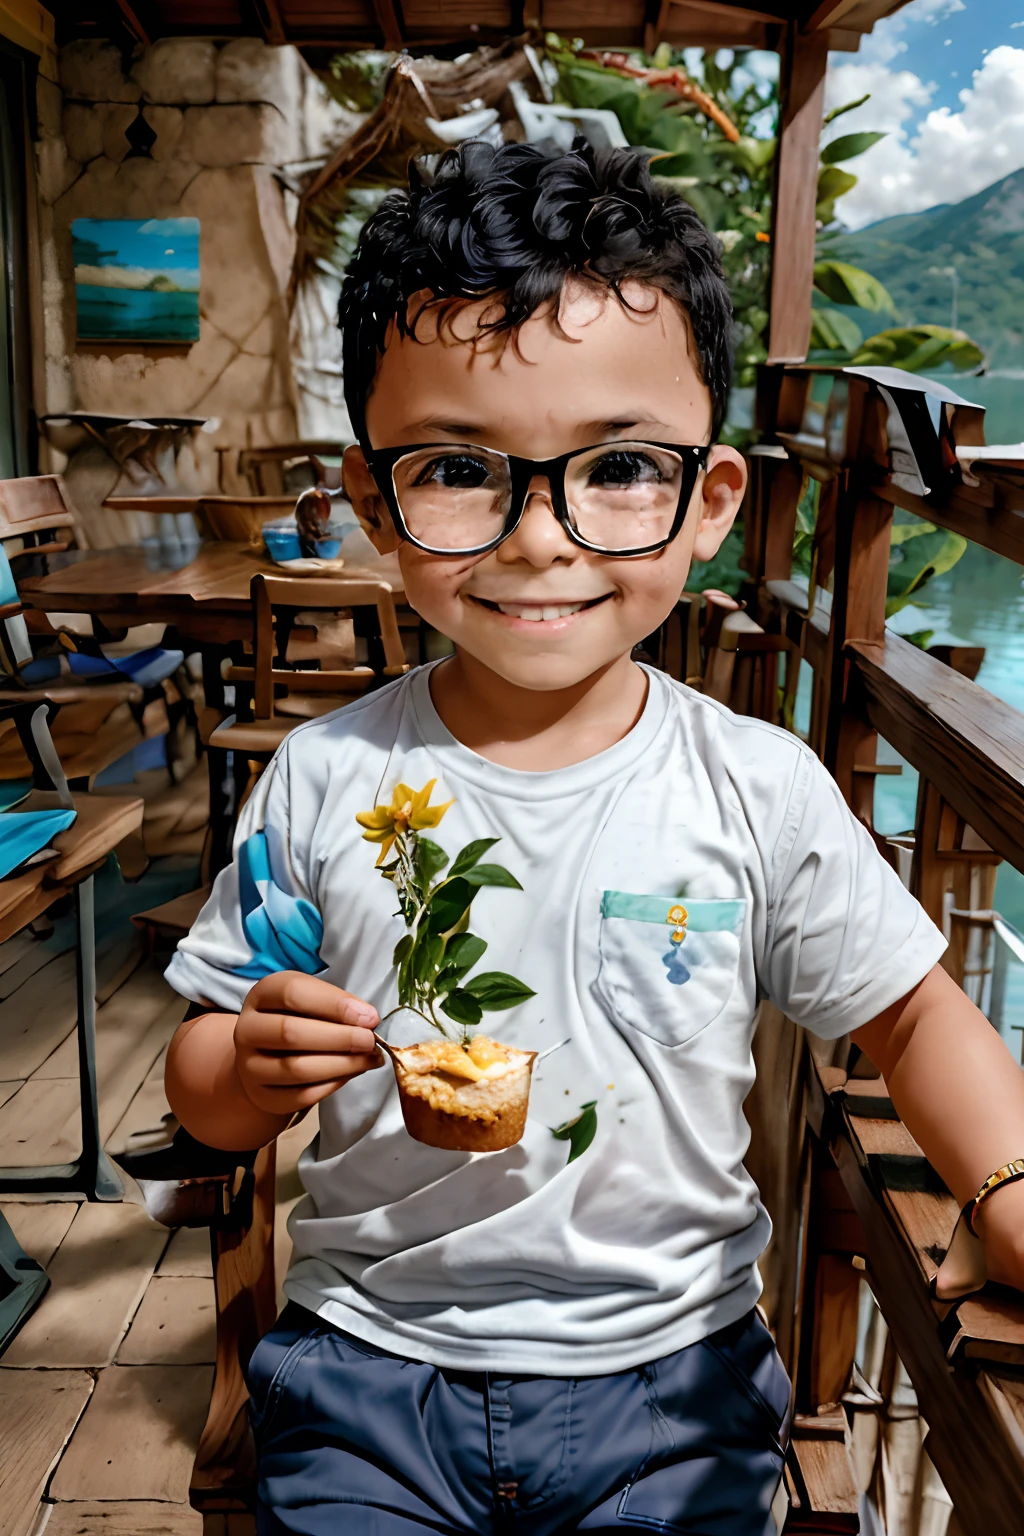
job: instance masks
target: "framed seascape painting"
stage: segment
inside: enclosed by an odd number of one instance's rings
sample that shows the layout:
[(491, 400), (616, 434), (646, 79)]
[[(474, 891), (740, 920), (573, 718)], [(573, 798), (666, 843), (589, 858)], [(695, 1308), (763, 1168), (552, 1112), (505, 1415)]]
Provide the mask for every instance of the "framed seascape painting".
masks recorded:
[(75, 218), (71, 226), (77, 308), (77, 338), (84, 341), (170, 343), (185, 344), (199, 340), (199, 219), (189, 218), (136, 220)]

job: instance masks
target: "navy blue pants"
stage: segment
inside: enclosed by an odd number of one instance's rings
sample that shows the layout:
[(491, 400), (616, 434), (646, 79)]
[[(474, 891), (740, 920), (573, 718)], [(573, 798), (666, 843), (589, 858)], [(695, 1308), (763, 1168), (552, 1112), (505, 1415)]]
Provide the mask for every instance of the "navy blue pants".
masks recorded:
[(571, 1533), (671, 1532), (694, 1536), (775, 1536), (770, 1507), (781, 1473), (790, 1386), (769, 1334), (755, 1312), (701, 1342), (644, 1366), (601, 1377), (560, 1378), (463, 1372), (411, 1361), (367, 1345), (292, 1304), (258, 1345), (247, 1370), (259, 1457), (259, 1536), (408, 1536), (425, 1531), (449, 1536), (567, 1536)]

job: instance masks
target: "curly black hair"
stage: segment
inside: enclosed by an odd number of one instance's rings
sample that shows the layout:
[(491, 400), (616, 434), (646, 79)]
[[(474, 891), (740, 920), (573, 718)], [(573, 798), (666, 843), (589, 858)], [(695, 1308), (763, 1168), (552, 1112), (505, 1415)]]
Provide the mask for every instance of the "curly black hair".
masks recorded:
[(679, 303), (689, 318), (699, 369), (712, 401), (713, 437), (718, 433), (724, 414), (731, 370), (731, 302), (721, 267), (719, 246), (688, 202), (653, 183), (645, 154), (629, 149), (596, 149), (579, 136), (569, 152), (551, 154), (534, 145), (468, 141), (442, 155), (432, 176), (412, 162), (409, 191), (391, 191), (363, 228), (343, 283), (339, 307), (346, 403), (359, 441), (366, 443), (365, 409), (392, 320), (403, 335), (414, 333), (416, 316), (409, 317), (409, 299), (424, 290), (440, 301), (467, 302), (494, 295), (498, 314), (485, 328), (512, 334), (534, 312), (557, 297), (567, 276), (582, 273), (617, 292), (629, 278), (661, 289)]

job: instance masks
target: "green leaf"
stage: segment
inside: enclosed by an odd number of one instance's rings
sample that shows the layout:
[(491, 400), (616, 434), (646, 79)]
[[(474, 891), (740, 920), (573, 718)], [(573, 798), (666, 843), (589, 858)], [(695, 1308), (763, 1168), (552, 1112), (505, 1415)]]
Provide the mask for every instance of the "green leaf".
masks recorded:
[(832, 166), (858, 156), (886, 137), (887, 133), (866, 131), (853, 133), (837, 138), (822, 148), (820, 158), (823, 165)]
[(519, 1005), (535, 995), (533, 990), (509, 974), (500, 972), (478, 974), (468, 982), (465, 990), (477, 1000), (481, 1008), (487, 1011), (503, 1011)]
[(448, 941), (445, 950), (442, 974), (458, 980), (472, 968), (482, 956), (487, 948), (486, 942), (470, 932), (456, 935)]
[(434, 891), (428, 907), (428, 928), (431, 933), (442, 934), (453, 930), (467, 911), (475, 894), (475, 890), (464, 877), (448, 880)]
[(919, 521), (912, 523), (892, 524), (890, 544), (892, 548), (900, 547), (909, 540), (936, 532), (936, 525), (926, 521)]
[(921, 649), (927, 651), (935, 633), (934, 629), (925, 629), (902, 634), (901, 638)]
[(826, 126), (839, 117), (865, 104), (870, 98), (870, 92), (857, 99), (835, 108), (826, 114), (823, 119), (823, 126)]
[(431, 840), (417, 835), (414, 862), (416, 873), (425, 889), (437, 874), (449, 863), (448, 856), (440, 846)]
[(415, 1002), (415, 986), (412, 972), (413, 962), (411, 949), (398, 966), (398, 993), (400, 1005), (405, 1006)]
[(475, 868), (468, 870), (462, 878), (472, 886), (496, 886), (522, 890), (522, 886), (510, 872), (501, 866), (493, 864), (478, 864)]
[(751, 176), (763, 171), (772, 163), (776, 150), (776, 138), (759, 139), (748, 136), (742, 136), (734, 143), (715, 144), (715, 151), (720, 158), (729, 160), (738, 165)]
[(875, 278), (861, 269), (841, 261), (828, 259), (817, 261), (814, 267), (814, 286), (834, 303), (855, 306), (874, 312), (895, 312), (895, 306), (885, 287)]
[(555, 1139), (569, 1141), (570, 1151), (566, 1166), (584, 1153), (594, 1140), (597, 1128), (596, 1101), (590, 1101), (581, 1107), (580, 1114), (551, 1132)]
[(835, 166), (830, 166), (822, 169), (819, 174), (816, 196), (816, 214), (822, 223), (830, 223), (834, 216), (834, 206), (835, 200), (851, 190), (857, 183), (858, 177)]
[(451, 869), (449, 878), (458, 877), (477, 864), (484, 854), (500, 840), (499, 838), (484, 838), (469, 843), (456, 857)]
[(456, 1022), (467, 1027), (478, 1025), (482, 1018), (482, 1008), (480, 1003), (465, 990), (455, 989), (440, 1004), (443, 1011)]
[(880, 364), (899, 367), (910, 372), (935, 369), (947, 365), (959, 371), (976, 369), (984, 363), (984, 354), (979, 346), (962, 331), (934, 325), (890, 328), (867, 337), (852, 360), (857, 365)]
[(411, 933), (407, 933), (397, 944), (393, 953), (393, 966), (399, 967), (412, 951), (414, 944), (414, 937)]
[(812, 311), (812, 323), (810, 347), (815, 350), (840, 351), (850, 356), (861, 346), (862, 333), (854, 321), (840, 310), (831, 308), (820, 308)]
[[(954, 566), (966, 551), (967, 541), (960, 535), (939, 530), (928, 524), (922, 524), (919, 532), (898, 538), (891, 557), (887, 586), (886, 617), (891, 617), (909, 604), (935, 576), (944, 574)], [(895, 525), (901, 532), (907, 525)]]
[(428, 986), (433, 980), (444, 953), (444, 943), (441, 937), (426, 930), (421, 930), (416, 942), (413, 959), (413, 973), (417, 981)]

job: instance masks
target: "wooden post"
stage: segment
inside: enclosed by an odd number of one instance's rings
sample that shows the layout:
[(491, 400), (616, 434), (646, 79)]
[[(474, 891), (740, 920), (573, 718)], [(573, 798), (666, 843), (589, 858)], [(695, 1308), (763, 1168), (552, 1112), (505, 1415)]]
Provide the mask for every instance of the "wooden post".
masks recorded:
[(834, 586), (829, 641), (828, 696), (823, 758), (850, 804), (854, 799), (854, 769), (869, 766), (873, 759), (874, 734), (865, 730), (864, 723), (848, 697), (849, 663), (843, 652), (847, 643), (854, 640), (880, 646), (885, 643), (885, 612), (893, 507), (875, 496), (856, 465), (885, 450), (885, 415), (881, 401), (868, 399), (857, 409), (858, 441), (850, 446), (854, 467), (840, 472), (836, 493)]
[(782, 62), (780, 125), (772, 215), (769, 355), (768, 363), (792, 363), (804, 361), (809, 343), (816, 229), (816, 195), (827, 54), (827, 34), (801, 34), (797, 22), (789, 22)]

